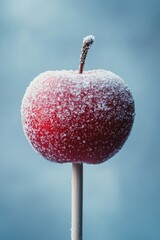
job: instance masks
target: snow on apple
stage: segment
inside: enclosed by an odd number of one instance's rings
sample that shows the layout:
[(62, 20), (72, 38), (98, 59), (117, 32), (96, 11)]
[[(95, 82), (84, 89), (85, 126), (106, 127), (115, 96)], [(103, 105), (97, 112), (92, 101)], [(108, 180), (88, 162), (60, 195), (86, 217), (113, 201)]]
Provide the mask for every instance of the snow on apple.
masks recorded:
[(77, 71), (69, 71), (63, 70), (61, 71), (48, 71), (41, 74), (32, 81), (25, 94), (22, 102), (21, 111), (23, 127), (25, 133), (29, 141), (36, 151), (50, 161), (62, 163), (68, 162), (97, 164), (106, 161), (120, 150), (130, 133), (134, 119), (134, 101), (131, 93), (128, 87), (120, 77), (109, 71), (103, 70), (84, 71), (82, 75)]

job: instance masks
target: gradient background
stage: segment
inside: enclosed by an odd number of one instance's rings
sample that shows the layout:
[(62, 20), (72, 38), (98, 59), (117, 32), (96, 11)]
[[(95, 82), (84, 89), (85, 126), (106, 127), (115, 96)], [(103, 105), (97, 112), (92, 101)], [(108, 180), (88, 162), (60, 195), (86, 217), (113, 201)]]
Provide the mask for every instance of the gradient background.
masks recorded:
[(85, 165), (84, 174), (84, 240), (135, 240), (146, 239), (144, 240), (160, 239), (160, 138), (160, 110), (159, 106), (160, 94), (160, 2), (155, 0), (144, 0), (134, 1), (124, 0), (118, 1), (110, 0), (88, 1), (40, 0), (0, 0), (0, 100), (1, 118), (0, 131), (1, 135), (0, 142), (1, 153), (0, 164), (0, 240), (7, 240), (54, 240), (70, 239), (71, 205), (71, 164), (60, 165), (51, 163), (43, 159), (34, 152), (25, 138), (22, 129), (20, 115), (21, 100), (26, 89), (32, 79), (41, 72), (48, 70), (65, 69), (77, 69), (79, 64), (79, 56), (83, 37), (89, 34), (95, 35), (96, 40), (88, 56), (85, 69), (105, 68), (112, 71), (124, 78), (134, 95), (136, 107), (136, 117), (132, 133), (122, 150), (110, 160), (98, 166)]

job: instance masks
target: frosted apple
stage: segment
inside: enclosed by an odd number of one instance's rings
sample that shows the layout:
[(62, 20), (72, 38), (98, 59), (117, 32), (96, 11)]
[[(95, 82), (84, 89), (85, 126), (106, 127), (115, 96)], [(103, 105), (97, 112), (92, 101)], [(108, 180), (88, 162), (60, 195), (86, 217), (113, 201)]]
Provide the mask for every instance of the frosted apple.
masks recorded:
[[(77, 163), (87, 163), (96, 164), (101, 163), (107, 160), (119, 151), (130, 134), (134, 119), (134, 101), (131, 93), (128, 87), (120, 77), (110, 71), (102, 70), (83, 71), (86, 54), (81, 55), (80, 71), (68, 71), (64, 70), (60, 71), (49, 71), (42, 73), (33, 80), (27, 89), (22, 102), (21, 110), (23, 129), (29, 141), (36, 151), (50, 161), (62, 163), (68, 162)], [(88, 36), (83, 42), (84, 49), (88, 49), (93, 40), (92, 36)]]

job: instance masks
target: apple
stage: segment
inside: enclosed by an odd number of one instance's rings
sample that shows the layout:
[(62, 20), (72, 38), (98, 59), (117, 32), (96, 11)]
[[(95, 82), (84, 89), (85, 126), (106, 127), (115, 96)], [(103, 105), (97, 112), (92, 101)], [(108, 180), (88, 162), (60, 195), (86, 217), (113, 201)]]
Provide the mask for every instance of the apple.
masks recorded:
[(133, 97), (128, 87), (120, 77), (110, 71), (100, 70), (83, 71), (84, 64), (88, 49), (95, 39), (91, 36), (84, 38), (82, 51), (79, 71), (73, 70), (68, 71), (64, 70), (60, 71), (47, 71), (39, 75), (32, 81), (27, 89), (22, 102), (21, 112), (23, 128), (27, 138), (35, 150), (48, 160), (61, 163), (69, 162), (76, 163), (83, 163), (98, 164), (107, 160), (119, 151), (127, 139), (131, 131), (134, 120), (135, 112)]

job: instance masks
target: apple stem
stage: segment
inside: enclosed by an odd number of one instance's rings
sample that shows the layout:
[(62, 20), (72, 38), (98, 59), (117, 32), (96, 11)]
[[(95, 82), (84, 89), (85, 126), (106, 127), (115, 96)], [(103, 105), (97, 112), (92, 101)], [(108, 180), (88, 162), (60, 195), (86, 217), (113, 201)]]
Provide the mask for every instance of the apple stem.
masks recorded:
[(71, 239), (74, 240), (82, 240), (82, 221), (83, 203), (83, 164), (81, 163), (72, 163), (72, 222), (71, 235)]
[(90, 47), (93, 43), (95, 39), (96, 38), (92, 35), (87, 35), (89, 36), (86, 36), (83, 40), (82, 48), (80, 58), (79, 73), (82, 74), (83, 72), (84, 67), (87, 54)]

